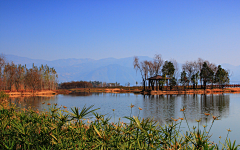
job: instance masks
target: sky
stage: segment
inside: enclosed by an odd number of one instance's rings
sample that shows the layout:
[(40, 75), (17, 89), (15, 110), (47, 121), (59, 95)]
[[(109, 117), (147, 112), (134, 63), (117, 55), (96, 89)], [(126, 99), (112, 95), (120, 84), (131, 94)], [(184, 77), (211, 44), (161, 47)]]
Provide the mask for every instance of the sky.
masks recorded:
[(217, 64), (226, 63), (234, 65), (240, 65), (240, 1), (236, 0), (172, 0), (170, 1), (164, 0), (73, 0), (2, 0), (0, 2), (0, 53), (7, 55), (9, 54), (36, 59), (54, 60), (58, 59), (77, 58), (86, 58), (99, 59), (111, 57), (116, 58), (122, 58), (136, 56), (145, 56), (154, 57), (155, 54), (161, 54), (163, 58), (167, 60), (174, 59), (181, 63), (194, 60), (201, 58)]

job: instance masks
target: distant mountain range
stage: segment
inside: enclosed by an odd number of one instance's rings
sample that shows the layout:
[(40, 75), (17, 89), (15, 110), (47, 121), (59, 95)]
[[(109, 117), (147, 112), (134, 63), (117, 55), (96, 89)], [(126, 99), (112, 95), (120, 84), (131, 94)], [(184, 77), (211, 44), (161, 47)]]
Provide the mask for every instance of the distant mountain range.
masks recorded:
[[(133, 65), (133, 57), (122, 58), (120, 59), (112, 58), (108, 58), (97, 60), (87, 58), (81, 59), (70, 58), (68, 59), (61, 59), (50, 61), (39, 59), (32, 59), (25, 57), (21, 57), (14, 55), (5, 55), (7, 61), (9, 62), (13, 61), (16, 64), (26, 64), (29, 69), (32, 66), (33, 62), (35, 66), (41, 66), (41, 64), (46, 65), (46, 64), (50, 67), (54, 67), (58, 74), (59, 78), (58, 77), (59, 82), (74, 81), (81, 81), (79, 80), (88, 81), (99, 81), (111, 83), (115, 83), (117, 82), (125, 86), (128, 82), (132, 85), (136, 85), (136, 80), (140, 85), (141, 79), (141, 75), (134, 70)], [(222, 64), (222, 67), (230, 70), (232, 74), (231, 79), (232, 83), (240, 83), (240, 66), (235, 66), (228, 64)], [(139, 56), (140, 61), (143, 60), (152, 60), (152, 58), (145, 56)]]

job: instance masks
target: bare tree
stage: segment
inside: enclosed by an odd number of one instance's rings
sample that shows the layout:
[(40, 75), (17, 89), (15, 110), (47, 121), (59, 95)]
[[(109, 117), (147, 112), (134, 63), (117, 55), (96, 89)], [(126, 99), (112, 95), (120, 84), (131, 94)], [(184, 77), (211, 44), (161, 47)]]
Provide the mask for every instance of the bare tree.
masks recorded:
[(5, 62), (5, 58), (3, 54), (1, 54), (0, 57), (0, 69), (2, 72), (3, 65), (4, 67), (6, 60)]
[(20, 86), (24, 84), (24, 74), (25, 70), (23, 65), (22, 67), (20, 64), (16, 67), (16, 73), (15, 84), (16, 90), (19, 90)]
[[(197, 71), (200, 73), (202, 69), (204, 62), (205, 61), (201, 58), (198, 58), (197, 63), (196, 61), (197, 67)], [(200, 74), (200, 79), (201, 89), (202, 87), (202, 78)]]
[(161, 55), (160, 54), (156, 54), (154, 58), (154, 62), (153, 63), (155, 75), (157, 75), (161, 73), (161, 67), (163, 66), (164, 60), (163, 60)]
[(148, 70), (150, 78), (151, 77), (155, 75), (155, 66), (154, 62), (150, 61), (144, 61), (148, 66)]
[(50, 82), (51, 88), (49, 89), (55, 90), (55, 89), (57, 85), (56, 86), (57, 81), (56, 80), (58, 77), (56, 70), (54, 68), (50, 68)]
[(149, 62), (145, 60), (145, 61), (139, 63), (139, 59), (136, 55), (134, 58), (134, 63), (133, 61), (134, 69), (137, 71), (135, 72), (139, 71), (141, 75), (143, 83), (143, 86), (145, 90), (145, 84), (147, 77), (148, 79), (149, 66)]
[(187, 77), (190, 82), (192, 77), (192, 76), (196, 74), (197, 70), (197, 67), (195, 66), (197, 66), (195, 62), (189, 62), (187, 61), (186, 63), (182, 65), (182, 70), (183, 70), (187, 73)]
[(3, 72), (3, 69), (5, 65), (5, 58), (3, 54), (1, 54), (0, 57), (0, 89), (1, 91), (4, 87), (4, 82), (5, 84), (4, 80), (2, 72)]
[(6, 88), (10, 90), (12, 90), (12, 86), (15, 84), (16, 74), (16, 69), (17, 69), (14, 63), (12, 62), (11, 64), (9, 63), (6, 64), (4, 68), (5, 77), (7, 85), (6, 83), (7, 88), (6, 86)]
[(37, 67), (34, 66), (33, 68), (29, 69), (26, 70), (25, 82), (28, 87), (33, 90), (41, 89), (40, 88), (41, 76), (39, 72)]

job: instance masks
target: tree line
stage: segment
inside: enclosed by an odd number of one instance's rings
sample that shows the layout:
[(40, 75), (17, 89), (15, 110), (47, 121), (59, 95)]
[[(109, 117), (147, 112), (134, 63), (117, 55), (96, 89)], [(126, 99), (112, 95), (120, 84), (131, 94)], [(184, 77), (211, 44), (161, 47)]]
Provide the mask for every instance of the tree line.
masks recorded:
[(27, 68), (26, 65), (20, 65), (22, 64), (17, 65), (12, 62), (7, 64), (3, 55), (1, 55), (0, 58), (0, 90), (8, 90), (12, 91), (17, 90), (15, 91), (24, 90), (55, 90), (57, 87), (57, 80), (58, 76), (56, 70), (46, 65), (41, 65), (39, 68), (33, 64), (32, 68)]
[(90, 82), (86, 81), (73, 81), (69, 82), (64, 82), (60, 84), (60, 88), (66, 89), (77, 88), (89, 88), (96, 87), (94, 88), (99, 87), (113, 87), (120, 86), (120, 83), (109, 83), (97, 81), (88, 81)]
[[(190, 86), (195, 89), (198, 87), (198, 83), (200, 83), (202, 88), (206, 89), (207, 85), (211, 84), (213, 88), (214, 83), (215, 84), (220, 85), (223, 89), (224, 85), (224, 84), (229, 83), (229, 71), (225, 69), (222, 68), (221, 65), (215, 65), (215, 64), (203, 59), (199, 58), (195, 61), (187, 61), (182, 65), (181, 72), (178, 63), (173, 59), (169, 61), (168, 60), (164, 61), (161, 55), (157, 54), (156, 54), (152, 61), (139, 61), (139, 57), (134, 57), (133, 65), (135, 70), (140, 72), (142, 79), (143, 86), (145, 87), (148, 78), (158, 75), (171, 78), (169, 83), (170, 87), (171, 88), (175, 86), (177, 86), (181, 84), (185, 88), (186, 86), (190, 87)], [(159, 81), (162, 86), (165, 84), (165, 81)]]
[(93, 87), (92, 83), (85, 81), (74, 81), (70, 82), (65, 82), (60, 84), (60, 87), (64, 89), (80, 88), (92, 88)]

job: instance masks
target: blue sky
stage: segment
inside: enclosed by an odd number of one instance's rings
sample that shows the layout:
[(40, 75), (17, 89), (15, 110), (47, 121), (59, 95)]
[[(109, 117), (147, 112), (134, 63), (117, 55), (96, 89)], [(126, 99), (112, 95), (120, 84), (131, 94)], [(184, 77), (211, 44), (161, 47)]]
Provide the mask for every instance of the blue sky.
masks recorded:
[(2, 0), (0, 3), (0, 53), (7, 54), (12, 54), (37, 59), (52, 60), (66, 58), (85, 58), (100, 59), (109, 57), (120, 58), (136, 56), (147, 56), (152, 57), (156, 54), (161, 54), (164, 59), (175, 59), (180, 63), (187, 61), (195, 60), (200, 57), (218, 64), (225, 63), (229, 63), (235, 65), (240, 65), (240, 1), (224, 0), (173, 0), (169, 1), (165, 0), (148, 1), (144, 0), (111, 0), (107, 1), (103, 0), (90, 0), (86, 1), (82, 0), (60, 0), (56, 1), (52, 0), (15, 0)]

